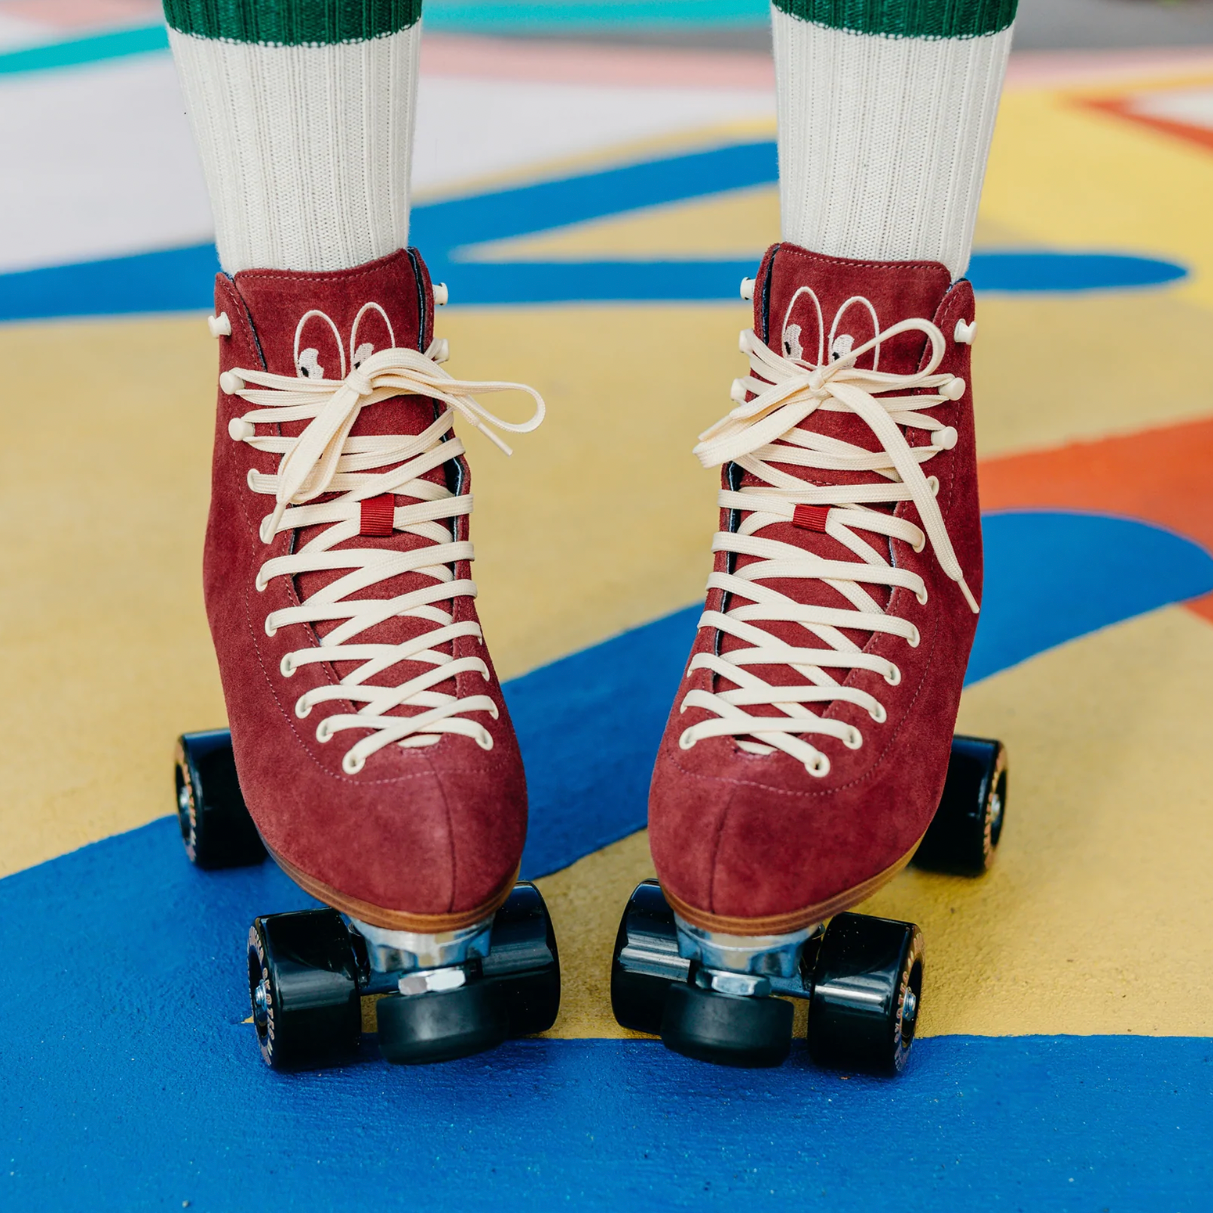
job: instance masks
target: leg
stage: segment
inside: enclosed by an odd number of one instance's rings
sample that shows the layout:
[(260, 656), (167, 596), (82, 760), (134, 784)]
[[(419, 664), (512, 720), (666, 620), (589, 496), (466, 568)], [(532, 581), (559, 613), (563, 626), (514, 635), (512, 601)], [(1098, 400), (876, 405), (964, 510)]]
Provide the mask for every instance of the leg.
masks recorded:
[[(741, 337), (751, 373), (733, 385), (734, 410), (704, 435), (696, 451), (705, 467), (722, 466), (720, 525), (704, 614), (657, 760), (649, 804), (655, 866), (676, 921), (681, 956), (699, 966), (699, 1004), (713, 992), (766, 993), (789, 981), (814, 998), (810, 948), (832, 974), (821, 994), (856, 955), (886, 975), (881, 1069), (903, 1065), (922, 979), (916, 929), (896, 923), (865, 935), (850, 914), (821, 939), (825, 923), (873, 893), (908, 863), (931, 824), (943, 794), (961, 688), (979, 608), (983, 573), (968, 355), (975, 331), (972, 289), (963, 279), (1009, 39), (1014, 0), (977, 0), (949, 7), (892, 0), (856, 7), (834, 0), (775, 0), (775, 31), (784, 240), (766, 253), (756, 280), (742, 285), (754, 302), (754, 328)], [(682, 1019), (671, 1025), (667, 1006), (666, 1041), (686, 1052)], [(832, 1011), (813, 1012), (809, 1023), (839, 1021)]]
[(171, 37), (212, 195), (221, 263), (211, 333), (218, 339), (220, 368), (212, 496), (204, 562), (206, 603), (226, 698), (239, 790), (266, 849), (300, 886), (333, 909), (284, 925), (259, 918), (250, 940), (250, 974), (266, 1060), (286, 1064), (317, 1056), (314, 1024), (285, 1046), (294, 959), (306, 952), (309, 970), (342, 973), (329, 1021), (346, 1024), (356, 993), (390, 992), (378, 1009), (392, 1060), (436, 1060), (488, 1046), (512, 1028), (489, 979), (495, 916), (514, 892), (526, 825), (526, 792), (519, 751), (477, 617), (470, 568), (470, 471), (453, 427), (455, 415), (515, 432), (541, 422), (544, 404), (534, 391), (535, 415), (521, 426), (497, 422), (445, 373), (446, 343), (434, 336), (434, 307), (446, 298), (408, 242), (408, 192), (420, 11), (419, 0), (281, 0), (273, 5), (166, 0)]

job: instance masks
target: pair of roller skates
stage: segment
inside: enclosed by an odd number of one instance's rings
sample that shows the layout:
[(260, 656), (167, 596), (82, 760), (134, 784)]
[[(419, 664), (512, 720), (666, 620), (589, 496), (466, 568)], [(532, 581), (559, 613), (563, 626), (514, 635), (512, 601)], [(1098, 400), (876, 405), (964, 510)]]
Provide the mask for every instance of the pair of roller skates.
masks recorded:
[[(650, 840), (660, 883), (642, 883), (625, 909), (614, 954), (611, 995), (617, 1020), (695, 1058), (740, 1065), (777, 1065), (790, 1050), (793, 998), (809, 1000), (809, 1051), (819, 1062), (893, 1073), (903, 1066), (915, 1033), (922, 990), (922, 937), (916, 926), (847, 914), (912, 859), (949, 871), (984, 872), (998, 843), (1006, 797), (1005, 755), (999, 743), (951, 737), (980, 594), (981, 556), (967, 354), (975, 331), (971, 289), (937, 264), (847, 262), (776, 244), (742, 294), (754, 298), (755, 328), (741, 336), (752, 372), (734, 384), (735, 407), (695, 448), (706, 466), (722, 465), (721, 518), (705, 612), (659, 752), (650, 795)], [(516, 880), (527, 823), (521, 757), (475, 611), (468, 526), (471, 476), (453, 425), (456, 413), (491, 437), (540, 424), (544, 402), (520, 425), (495, 419), (475, 396), (523, 385), (456, 381), (442, 367), (447, 349), (433, 334), (433, 305), (446, 299), (413, 249), (353, 270), (322, 274), (251, 270), (218, 279), (211, 331), (221, 343), (218, 420), (204, 580), (231, 731), (182, 737), (177, 762), (178, 809), (188, 854), (203, 868), (253, 863), (269, 854), (299, 886), (330, 908), (256, 919), (248, 937), (252, 1016), (266, 1061), (278, 1067), (314, 1066), (350, 1057), (361, 1039), (363, 997), (373, 994), (381, 1054), (400, 1064), (454, 1059), (553, 1026), (561, 995), (556, 941), (539, 891)]]

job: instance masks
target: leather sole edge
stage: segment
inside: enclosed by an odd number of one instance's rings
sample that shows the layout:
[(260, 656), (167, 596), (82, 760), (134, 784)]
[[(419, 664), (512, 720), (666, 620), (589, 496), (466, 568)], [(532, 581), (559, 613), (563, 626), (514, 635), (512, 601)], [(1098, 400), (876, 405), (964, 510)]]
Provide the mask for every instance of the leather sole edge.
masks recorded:
[(339, 891), (304, 872), (270, 849), (270, 855), (288, 877), (307, 893), (342, 913), (379, 928), (425, 934), (434, 934), (463, 929), (489, 918), (508, 898), (518, 879), (520, 866), (516, 866), (511, 876), (501, 889), (485, 902), (467, 911), (437, 915), (419, 914), (378, 906)]
[(786, 934), (819, 924), (855, 906), (887, 884), (907, 866), (922, 840), (921, 836), (909, 850), (892, 865), (869, 879), (824, 901), (786, 913), (756, 918), (744, 918), (718, 915), (692, 907), (679, 899), (663, 886), (664, 896), (677, 915), (700, 929), (736, 936), (752, 936)]

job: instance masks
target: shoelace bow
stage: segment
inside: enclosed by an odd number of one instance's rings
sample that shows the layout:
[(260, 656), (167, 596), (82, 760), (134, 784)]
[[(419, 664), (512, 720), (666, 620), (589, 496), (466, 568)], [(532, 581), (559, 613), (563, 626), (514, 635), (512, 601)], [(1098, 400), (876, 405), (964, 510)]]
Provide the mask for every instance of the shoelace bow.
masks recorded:
[[(957, 430), (923, 411), (962, 398), (965, 381), (937, 370), (946, 348), (943, 333), (930, 321), (908, 318), (837, 360), (820, 366), (776, 354), (749, 329), (741, 334), (741, 350), (750, 358), (751, 376), (734, 382), (732, 395), (739, 405), (702, 435), (694, 451), (706, 468), (733, 461), (764, 483), (719, 493), (720, 507), (744, 514), (736, 531), (718, 531), (712, 549), (754, 559), (731, 573), (711, 573), (707, 587), (725, 592), (728, 611), (705, 610), (697, 625), (732, 636), (748, 647), (695, 655), (688, 673), (704, 668), (736, 688), (722, 691), (691, 690), (679, 709), (702, 708), (714, 717), (686, 728), (679, 741), (684, 750), (709, 737), (732, 736), (742, 748), (758, 754), (781, 750), (801, 760), (810, 774), (823, 778), (830, 770), (829, 758), (804, 738), (814, 734), (835, 737), (852, 750), (862, 746), (862, 733), (851, 725), (815, 714), (807, 705), (846, 701), (866, 710), (877, 724), (888, 717), (884, 706), (867, 691), (842, 685), (851, 669), (873, 670), (896, 686), (901, 674), (894, 662), (861, 651), (842, 629), (898, 635), (915, 648), (921, 640), (914, 624), (887, 613), (863, 586), (905, 587), (925, 604), (928, 592), (920, 575), (898, 568), (859, 535), (860, 531), (908, 542), (919, 552), (928, 541), (943, 571), (958, 584), (974, 614), (980, 609), (965, 581), (937, 503), (938, 479), (923, 474), (922, 465), (957, 442)], [(760, 536), (763, 527), (793, 520), (797, 506), (826, 507), (823, 531), (855, 554), (857, 561), (828, 560), (793, 545)], [(903, 375), (858, 368), (857, 361), (880, 344), (907, 331), (921, 331), (931, 342), (931, 358), (920, 371)], [(864, 421), (880, 444), (874, 451), (798, 427), (818, 410), (851, 413)], [(771, 578), (823, 580), (852, 604), (854, 610), (801, 604), (761, 582)], [(777, 467), (773, 463), (836, 471), (869, 471), (882, 478), (871, 483), (817, 487)], [(768, 622), (794, 622), (805, 630), (806, 647), (793, 646), (762, 628)], [(762, 666), (789, 666), (806, 681), (800, 686), (773, 685), (760, 676)], [(924, 528), (870, 506), (913, 500)], [(931, 445), (910, 447), (900, 426), (929, 431)]]
[[(326, 570), (350, 570), (296, 606), (271, 612), (264, 623), (268, 636), (291, 624), (342, 620), (313, 646), (285, 655), (280, 670), (288, 678), (302, 665), (320, 662), (360, 662), (341, 682), (308, 690), (295, 704), (296, 715), (305, 718), (316, 705), (333, 699), (363, 704), (356, 712), (329, 716), (315, 730), (321, 742), (347, 729), (371, 730), (343, 756), (343, 770), (355, 775), (373, 752), (393, 743), (408, 747), (435, 745), (443, 734), (463, 734), (489, 750), (494, 742), (487, 728), (466, 716), (481, 711), (497, 719), (496, 703), (488, 695), (454, 696), (433, 689), (461, 673), (475, 671), (489, 681), (488, 665), (478, 657), (456, 658), (439, 650), (462, 636), (484, 641), (475, 621), (456, 622), (439, 604), (477, 593), (474, 580), (454, 578), (453, 564), (474, 558), (470, 541), (455, 542), (449, 521), (472, 512), (472, 497), (423, 479), (426, 473), (463, 453), (463, 443), (451, 431), (458, 413), (508, 454), (513, 452), (495, 431), (531, 432), (544, 420), (545, 402), (531, 387), (517, 383), (458, 381), (441, 368), (448, 346), (440, 339), (425, 352), (393, 348), (374, 353), (341, 380), (309, 379), (239, 368), (221, 375), (221, 387), (257, 407), (229, 424), (230, 436), (256, 449), (281, 456), (276, 475), (248, 472), (251, 491), (275, 497), (275, 508), (261, 523), (260, 539), (268, 545), (282, 531), (327, 524), (327, 528), (293, 554), (267, 559), (258, 572), (257, 589), (264, 590), (272, 578)], [(437, 400), (449, 407), (419, 435), (350, 436), (360, 411), (390, 397), (413, 395)], [(409, 551), (375, 548), (333, 549), (360, 533), (362, 502), (386, 494), (415, 498), (415, 504), (394, 507), (391, 529), (419, 536), (430, 543)], [(367, 630), (394, 616), (425, 620), (436, 626), (403, 644), (349, 643)], [(474, 394), (522, 390), (535, 400), (534, 416), (522, 423), (505, 422), (480, 405)], [(378, 582), (416, 572), (433, 579), (433, 584), (388, 600), (350, 597)], [(367, 680), (404, 660), (433, 667), (397, 686), (366, 686)], [(300, 436), (257, 436), (255, 426), (308, 421)], [(388, 715), (400, 705), (421, 710), (411, 715)]]

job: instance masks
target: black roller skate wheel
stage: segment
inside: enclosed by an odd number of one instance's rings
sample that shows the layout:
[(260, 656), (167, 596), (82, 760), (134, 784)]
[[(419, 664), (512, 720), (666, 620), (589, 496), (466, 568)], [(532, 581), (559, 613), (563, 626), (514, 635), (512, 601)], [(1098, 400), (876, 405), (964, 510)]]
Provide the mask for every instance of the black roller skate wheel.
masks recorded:
[(999, 741), (957, 735), (953, 741), (946, 782), (938, 810), (915, 856), (915, 864), (926, 869), (955, 875), (976, 876), (985, 872), (992, 864), (1001, 836), (1007, 803), (1007, 759), (1005, 746)]
[(549, 913), (539, 890), (530, 882), (519, 882), (504, 905), (495, 914), (491, 933), (490, 954), (482, 960), (482, 978), (488, 982), (507, 1018), (509, 1036), (522, 1036), (544, 1032), (552, 1026), (558, 1013), (561, 991), (559, 961), (556, 940)]
[(275, 915), (256, 919), (249, 932), (248, 969), (254, 1023), (264, 1060), (276, 1069), (311, 1068), (346, 1062), (358, 1047), (361, 1036), (361, 1000), (357, 976), (358, 968), (348, 928), (337, 911), (327, 909)]
[(182, 839), (189, 859), (200, 868), (212, 870), (259, 864), (266, 858), (266, 851), (246, 807), (238, 782), (229, 731), (224, 730), (181, 735), (177, 742), (175, 780), (176, 805)]
[(773, 997), (742, 997), (705, 990), (685, 983), (670, 984), (666, 997), (661, 1036), (666, 1046), (676, 1052), (698, 1060), (736, 1067), (771, 1067), (780, 1065), (789, 1054), (793, 1024), (793, 1007), (788, 1001)]
[(393, 1064), (415, 1065), (447, 1061), (475, 1054), (496, 1047), (506, 1039), (509, 1028), (508, 1015), (490, 981), (474, 980), (456, 989), (405, 995), (401, 994), (388, 995), (376, 1003), (380, 1051)]
[[(622, 1027), (656, 1036), (661, 1034), (667, 994), (673, 981), (687, 982), (690, 965), (679, 956), (675, 917), (657, 881), (649, 880), (637, 886), (623, 912), (614, 947), (611, 980), (611, 997), (614, 1016)], [(625, 948), (638, 968), (625, 968), (623, 958)]]
[(847, 913), (833, 918), (819, 947), (812, 975), (813, 988), (808, 1021), (808, 1049), (813, 1060), (821, 1066), (886, 1075), (900, 1073), (908, 1059), (918, 1020), (922, 991), (923, 951), (921, 930), (913, 924)]

